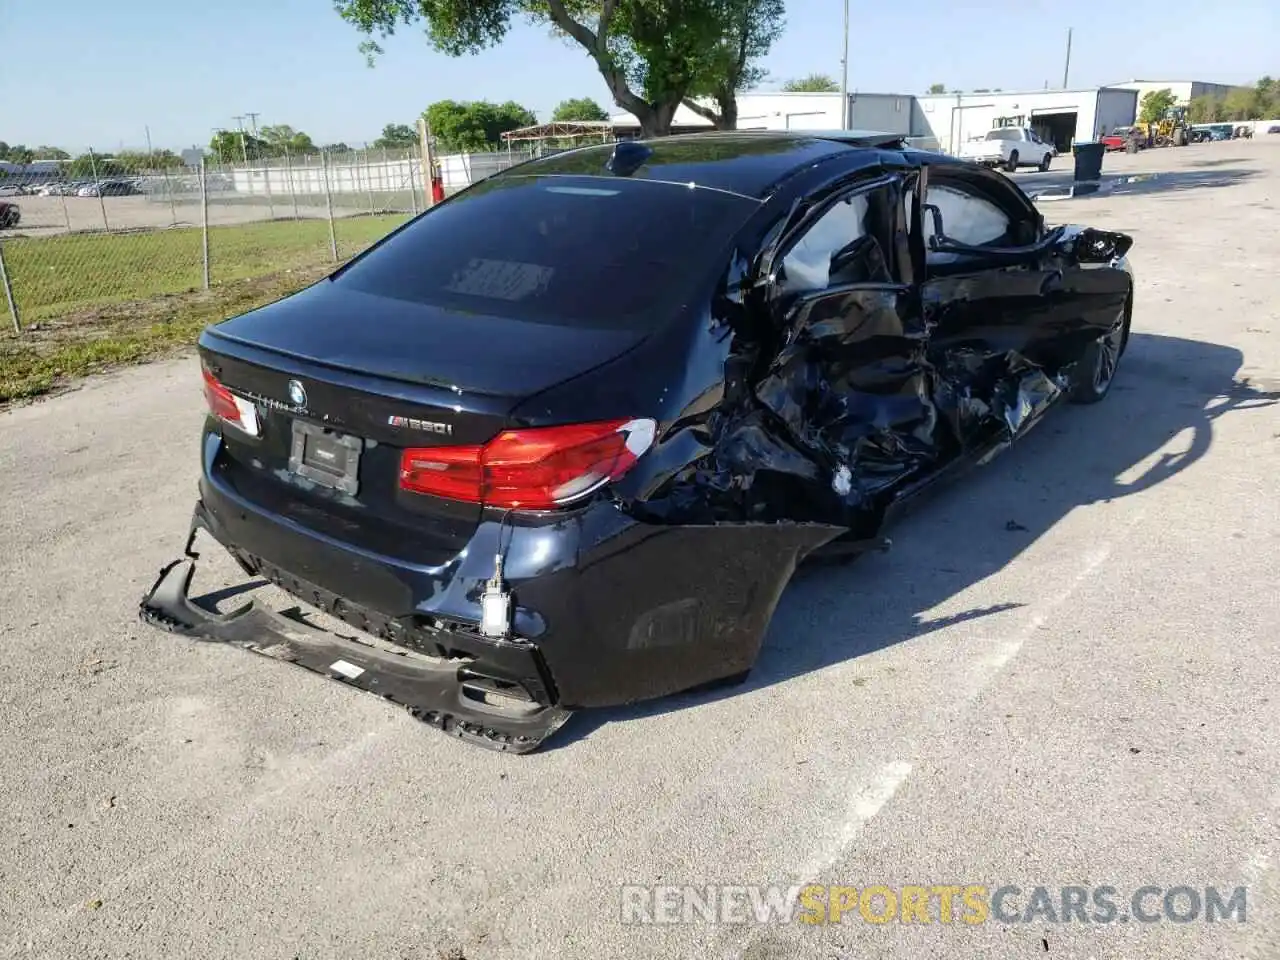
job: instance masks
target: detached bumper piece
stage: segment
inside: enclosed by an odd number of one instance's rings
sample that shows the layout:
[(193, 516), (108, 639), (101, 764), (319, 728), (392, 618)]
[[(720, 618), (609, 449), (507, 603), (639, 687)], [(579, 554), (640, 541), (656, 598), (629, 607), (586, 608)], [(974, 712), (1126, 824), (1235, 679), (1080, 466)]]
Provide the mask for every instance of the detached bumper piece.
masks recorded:
[(225, 643), (298, 666), (368, 692), (405, 707), (416, 718), (471, 743), (503, 752), (527, 753), (535, 750), (571, 716), (560, 708), (497, 695), (469, 674), (467, 661), (435, 661), (373, 647), (321, 629), (292, 616), (260, 608), (252, 601), (228, 615), (212, 612), (194, 604), (188, 594), (195, 567), (193, 560), (179, 559), (163, 568), (156, 582), (140, 604), (140, 618), (153, 626), (201, 641)]

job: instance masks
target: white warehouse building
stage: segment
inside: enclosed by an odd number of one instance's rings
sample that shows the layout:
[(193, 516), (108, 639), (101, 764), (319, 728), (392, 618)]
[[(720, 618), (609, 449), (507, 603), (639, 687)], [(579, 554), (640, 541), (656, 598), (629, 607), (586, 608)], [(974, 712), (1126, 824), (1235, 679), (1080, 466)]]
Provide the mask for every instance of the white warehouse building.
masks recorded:
[[(1198, 81), (1131, 81), (1107, 86), (1071, 90), (999, 91), (926, 95), (852, 92), (843, 111), (839, 93), (747, 92), (739, 95), (739, 130), (815, 130), (858, 129), (900, 133), (919, 145), (953, 153), (967, 140), (983, 136), (996, 125), (1028, 125), (1064, 153), (1076, 142), (1091, 141), (1136, 121), (1141, 96), (1152, 89), (1170, 88), (1181, 102), (1206, 94), (1220, 95), (1231, 87)], [(710, 122), (682, 106), (675, 115), (673, 132), (710, 129)], [(623, 135), (638, 133), (639, 125), (631, 114), (621, 114), (610, 119), (616, 133)]]
[(1112, 88), (929, 95), (915, 98), (919, 128), (928, 129), (943, 151), (954, 152), (967, 140), (982, 137), (995, 126), (1030, 126), (1047, 142), (1053, 143), (1062, 152), (1068, 151), (1073, 143), (1095, 140), (1119, 127), (1132, 124), (1136, 117), (1138, 95), (1136, 91)]
[(1178, 105), (1187, 106), (1192, 99), (1208, 96), (1221, 99), (1237, 87), (1230, 85), (1210, 82), (1186, 80), (1164, 81), (1142, 80), (1131, 80), (1108, 85), (1111, 89), (1127, 89), (1137, 92), (1139, 101), (1148, 93), (1165, 89), (1169, 89)]

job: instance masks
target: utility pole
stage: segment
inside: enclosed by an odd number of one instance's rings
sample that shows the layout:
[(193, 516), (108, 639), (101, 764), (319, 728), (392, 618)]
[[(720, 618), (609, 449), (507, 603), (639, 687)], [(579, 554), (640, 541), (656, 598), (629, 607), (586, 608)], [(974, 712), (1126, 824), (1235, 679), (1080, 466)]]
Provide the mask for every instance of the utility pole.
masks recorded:
[(245, 164), (248, 165), (247, 149), (247, 145), (244, 126), (243, 122), (245, 118), (244, 114), (231, 117), (237, 123), (242, 149), (242, 156)]
[(842, 77), (840, 90), (842, 115), (841, 129), (850, 127), (848, 100), (848, 47), (849, 25), (849, 0), (844, 0), (843, 39), (843, 52), (841, 61), (842, 67)]
[(1068, 33), (1066, 49), (1066, 57), (1064, 66), (1063, 83), (1063, 90), (1067, 89), (1068, 85), (1069, 71), (1071, 55), (1072, 39), (1072, 28), (1069, 28)]
[(247, 112), (245, 116), (249, 119), (251, 125), (252, 135), (256, 137), (258, 132), (256, 121), (256, 119), (259, 114), (255, 112)]

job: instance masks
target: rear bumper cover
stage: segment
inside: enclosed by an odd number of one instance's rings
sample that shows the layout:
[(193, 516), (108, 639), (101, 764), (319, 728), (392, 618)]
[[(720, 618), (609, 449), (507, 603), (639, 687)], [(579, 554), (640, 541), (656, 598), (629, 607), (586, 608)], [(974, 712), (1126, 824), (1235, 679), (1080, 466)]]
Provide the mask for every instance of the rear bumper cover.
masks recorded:
[(570, 713), (550, 705), (513, 702), (509, 707), (495, 708), (486, 702), (484, 690), (468, 686), (462, 667), (446, 662), (437, 663), (381, 649), (320, 629), (300, 619), (261, 608), (251, 601), (230, 614), (217, 614), (191, 602), (188, 592), (195, 567), (194, 559), (185, 558), (165, 566), (141, 605), (141, 618), (152, 625), (203, 641), (226, 643), (330, 677), (403, 706), (417, 718), (470, 742), (500, 751), (518, 753), (531, 752), (566, 721)]
[[(223, 544), (250, 574), (261, 575), (311, 605), (406, 651), (403, 656), (252, 606), (227, 616), (213, 613), (187, 598), (193, 566), (182, 561), (167, 566), (141, 605), (146, 621), (197, 639), (234, 644), (377, 693), (450, 732), (486, 746), (518, 753), (534, 749), (575, 710), (651, 699), (739, 674), (753, 666), (778, 599), (800, 559), (845, 531), (839, 526), (794, 523), (663, 525), (638, 522), (605, 500), (562, 515), (532, 515), (482, 521), (464, 550), (440, 566), (422, 566), (357, 549), (263, 510), (243, 497), (215, 468), (218, 439), (210, 435), (186, 553), (201, 529)], [(505, 574), (515, 596), (512, 639), (491, 639), (478, 633), (479, 598), (501, 542)]]

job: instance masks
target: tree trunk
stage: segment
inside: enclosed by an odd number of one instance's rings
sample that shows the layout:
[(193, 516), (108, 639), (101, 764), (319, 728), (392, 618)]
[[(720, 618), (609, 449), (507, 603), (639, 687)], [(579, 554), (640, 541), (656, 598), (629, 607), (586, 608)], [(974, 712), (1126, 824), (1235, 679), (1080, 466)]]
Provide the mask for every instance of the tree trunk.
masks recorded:
[(633, 114), (639, 123), (642, 136), (646, 138), (666, 136), (670, 134), (670, 128), (677, 108), (682, 99), (678, 96), (651, 103), (631, 91), (620, 71), (615, 70), (604, 64), (600, 64), (600, 72), (611, 90), (615, 104)]
[(632, 113), (638, 119), (643, 137), (656, 137), (669, 135), (676, 107), (681, 102), (681, 96), (651, 104), (630, 89), (623, 71), (617, 66), (608, 50), (607, 39), (609, 26), (618, 0), (604, 0), (598, 20), (596, 33), (569, 15), (564, 0), (548, 0), (548, 11), (552, 22), (577, 42), (590, 54), (612, 94), (616, 105)]
[(727, 102), (717, 97), (717, 101), (720, 108), (719, 112), (686, 98), (683, 103), (688, 109), (710, 122), (715, 130), (736, 130), (737, 116), (737, 107), (736, 98), (731, 97)]
[(719, 122), (715, 123), (718, 130), (736, 130), (738, 119), (738, 105), (734, 91), (729, 91), (717, 97), (719, 109)]

